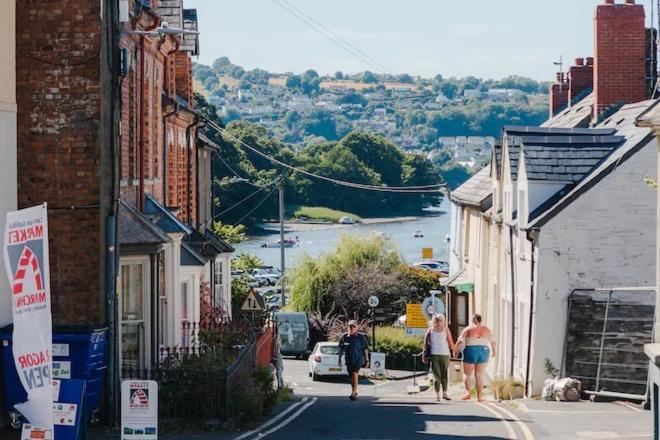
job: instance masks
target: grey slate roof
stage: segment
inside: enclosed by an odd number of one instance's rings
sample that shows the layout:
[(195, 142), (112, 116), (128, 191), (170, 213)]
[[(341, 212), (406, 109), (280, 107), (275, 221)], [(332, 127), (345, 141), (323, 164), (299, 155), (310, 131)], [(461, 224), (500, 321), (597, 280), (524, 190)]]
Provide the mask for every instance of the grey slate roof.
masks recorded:
[(451, 199), (457, 203), (463, 205), (477, 206), (481, 207), (482, 202), (492, 194), (491, 171), (490, 164), (480, 170), (469, 179), (450, 194)]
[[(183, 0), (159, 0), (157, 11), (161, 18), (168, 23), (169, 27), (197, 31), (198, 29), (197, 13), (196, 9), (183, 9)], [(195, 56), (199, 54), (199, 36), (194, 34), (186, 34), (181, 37), (181, 50), (189, 52)]]
[(592, 143), (602, 141), (603, 137), (613, 135), (616, 130), (611, 128), (592, 129), (580, 128), (509, 126), (503, 127), (503, 136), (507, 141), (509, 156), (509, 164), (513, 181), (517, 179), (520, 148), (524, 145), (541, 145), (564, 144)]
[(583, 127), (585, 128), (589, 126), (592, 116), (595, 95), (592, 93), (577, 103), (559, 113), (542, 124), (542, 127), (563, 127), (568, 128)]
[(195, 250), (200, 255), (210, 258), (222, 253), (231, 253), (235, 249), (215, 234), (209, 230), (201, 231), (193, 230), (184, 240), (186, 244)]
[(151, 195), (147, 194), (145, 196), (145, 202), (144, 213), (153, 218), (154, 223), (164, 231), (168, 233), (175, 233), (190, 234), (193, 230), (182, 222), (168, 209), (155, 200)]
[(194, 248), (187, 243), (182, 241), (181, 243), (180, 264), (183, 266), (203, 266), (207, 263), (207, 259), (203, 256), (198, 253)]
[(131, 206), (123, 201), (120, 200), (118, 214), (118, 238), (120, 245), (136, 246), (145, 245), (157, 245), (169, 242), (170, 240), (169, 236), (157, 226)]
[(625, 137), (625, 142), (617, 148), (608, 156), (596, 166), (579, 182), (570, 188), (560, 191), (530, 214), (530, 222), (527, 228), (539, 227), (545, 224), (565, 207), (596, 184), (614, 170), (622, 163), (654, 139), (649, 129), (637, 127), (635, 123), (636, 118), (655, 102), (649, 100), (624, 106), (610, 117), (597, 126), (597, 128), (616, 128), (616, 134)]
[(528, 180), (535, 180), (573, 183), (577, 183), (597, 165), (608, 156), (619, 146), (624, 142), (625, 138), (618, 136), (597, 136), (591, 137), (583, 136), (571, 137), (553, 140), (549, 143), (535, 143), (531, 137), (527, 139), (522, 148), (525, 165), (525, 169)]

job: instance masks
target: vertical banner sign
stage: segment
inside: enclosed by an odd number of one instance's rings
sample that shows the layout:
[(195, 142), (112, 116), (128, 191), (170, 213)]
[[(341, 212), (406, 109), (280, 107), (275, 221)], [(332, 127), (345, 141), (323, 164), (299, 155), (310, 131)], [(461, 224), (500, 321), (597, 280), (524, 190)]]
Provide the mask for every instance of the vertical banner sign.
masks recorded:
[(52, 431), (53, 427), (53, 391), (51, 379), (52, 363), (51, 359), (52, 335), (52, 324), (50, 294), (47, 212), (46, 204), (7, 214), (3, 251), (6, 269), (9, 281), (12, 300), (13, 328), (13, 356), (18, 375), (28, 397), (27, 401), (14, 406), (34, 427)]
[(158, 440), (158, 384), (154, 381), (124, 380), (121, 385), (121, 440)]

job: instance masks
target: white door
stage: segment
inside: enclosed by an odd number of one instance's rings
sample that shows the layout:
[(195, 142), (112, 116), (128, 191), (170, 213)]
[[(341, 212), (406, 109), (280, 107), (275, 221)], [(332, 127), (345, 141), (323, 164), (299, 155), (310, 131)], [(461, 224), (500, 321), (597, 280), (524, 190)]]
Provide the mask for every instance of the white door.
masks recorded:
[(144, 369), (150, 367), (150, 325), (149, 320), (150, 300), (149, 289), (150, 281), (150, 262), (148, 257), (140, 258), (121, 258), (120, 263), (120, 279), (118, 284), (119, 314), (120, 321), (119, 326), (120, 364), (122, 369), (133, 370)]

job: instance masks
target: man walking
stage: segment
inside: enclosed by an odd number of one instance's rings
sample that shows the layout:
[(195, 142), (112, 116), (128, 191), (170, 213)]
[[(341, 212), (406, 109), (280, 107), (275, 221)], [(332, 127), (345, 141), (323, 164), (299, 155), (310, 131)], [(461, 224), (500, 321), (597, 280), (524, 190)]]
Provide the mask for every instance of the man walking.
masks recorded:
[(342, 356), (345, 355), (346, 366), (349, 377), (351, 381), (352, 392), (350, 396), (350, 400), (357, 400), (357, 395), (358, 379), (360, 368), (368, 366), (368, 344), (365, 336), (358, 332), (358, 322), (352, 319), (348, 324), (348, 332), (342, 335), (339, 344), (340, 351), (338, 365), (342, 367)]

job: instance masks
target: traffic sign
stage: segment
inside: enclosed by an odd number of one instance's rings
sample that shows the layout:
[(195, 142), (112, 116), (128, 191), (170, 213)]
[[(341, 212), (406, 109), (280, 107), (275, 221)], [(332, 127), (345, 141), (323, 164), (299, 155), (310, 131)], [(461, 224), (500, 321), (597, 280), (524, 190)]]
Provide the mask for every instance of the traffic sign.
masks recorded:
[(428, 328), (428, 321), (425, 317), (422, 311), (422, 304), (406, 304), (406, 327), (411, 328)]
[(374, 308), (378, 306), (379, 304), (379, 298), (376, 296), (370, 296), (368, 300), (368, 303), (369, 307)]
[(425, 259), (433, 259), (433, 248), (422, 248), (422, 258)]
[(429, 320), (436, 314), (445, 314), (445, 306), (442, 300), (434, 296), (434, 297), (426, 297), (422, 304), (422, 312), (427, 320)]
[(241, 309), (243, 311), (249, 311), (254, 312), (263, 311), (264, 307), (260, 297), (257, 295), (253, 289), (250, 289), (245, 299), (242, 304)]

